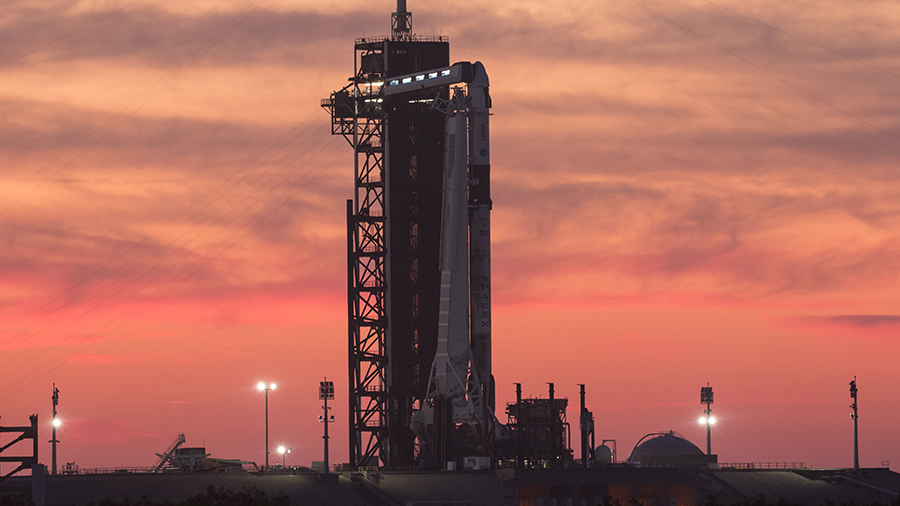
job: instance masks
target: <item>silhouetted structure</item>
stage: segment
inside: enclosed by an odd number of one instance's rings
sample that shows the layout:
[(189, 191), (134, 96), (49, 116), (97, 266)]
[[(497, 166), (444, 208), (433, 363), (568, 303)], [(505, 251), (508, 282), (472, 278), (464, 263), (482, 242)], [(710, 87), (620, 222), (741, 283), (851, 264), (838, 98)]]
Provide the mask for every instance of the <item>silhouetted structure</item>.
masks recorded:
[(850, 406), (853, 410), (851, 417), (854, 423), (854, 468), (855, 472), (859, 473), (859, 458), (858, 435), (858, 407), (857, 400), (858, 390), (856, 384), (856, 375), (850, 383), (850, 395), (853, 401), (852, 405)]
[(398, 1), (398, 10), (392, 16), (392, 35), (355, 40), (355, 73), (349, 85), (322, 102), (332, 115), (333, 134), (343, 135), (354, 149), (355, 196), (347, 205), (348, 241), (349, 413), (349, 449), (351, 465), (414, 465), (416, 456), (415, 437), (410, 428), (410, 417), (426, 394), (428, 375), (435, 351), (438, 325), (440, 228), (445, 115), (417, 99), (449, 98), (449, 87), (389, 101), (382, 98), (380, 89), (388, 78), (449, 65), (449, 43), (447, 37), (422, 37), (411, 33), (411, 14), (405, 10), (405, 1)]
[(566, 417), (567, 399), (540, 399), (528, 398), (507, 406), (508, 422), (506, 426), (512, 432), (517, 443), (516, 459), (519, 467), (563, 467), (572, 461), (572, 452), (569, 446), (570, 429)]
[[(9, 477), (23, 470), (29, 469), (34, 465), (38, 464), (38, 427), (37, 429), (38, 417), (37, 413), (29, 416), (30, 426), (4, 427), (0, 427), (0, 434), (11, 433), (18, 434), (18, 436), (0, 448), (0, 463), (19, 463), (18, 467), (6, 474), (0, 477), (0, 482)], [(32, 455), (8, 456), (2, 454), (21, 441), (30, 440), (32, 441)]]

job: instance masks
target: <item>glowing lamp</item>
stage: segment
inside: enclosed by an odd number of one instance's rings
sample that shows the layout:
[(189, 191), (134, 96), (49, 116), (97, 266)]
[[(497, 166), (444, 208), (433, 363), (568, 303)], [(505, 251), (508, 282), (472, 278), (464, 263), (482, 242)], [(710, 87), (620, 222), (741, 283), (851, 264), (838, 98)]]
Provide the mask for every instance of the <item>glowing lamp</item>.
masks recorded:
[(264, 470), (268, 470), (269, 466), (269, 455), (270, 453), (268, 444), (269, 438), (268, 408), (268, 392), (277, 388), (275, 383), (266, 384), (265, 382), (259, 382), (257, 385), (258, 390), (265, 392), (265, 446), (266, 449), (265, 454), (265, 465)]

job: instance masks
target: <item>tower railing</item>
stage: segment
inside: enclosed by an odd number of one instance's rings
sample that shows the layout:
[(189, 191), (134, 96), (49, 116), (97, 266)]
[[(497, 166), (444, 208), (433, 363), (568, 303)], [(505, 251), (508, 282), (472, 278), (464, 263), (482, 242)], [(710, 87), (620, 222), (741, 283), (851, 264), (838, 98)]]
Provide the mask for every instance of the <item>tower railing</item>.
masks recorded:
[[(403, 41), (418, 42), (449, 42), (449, 36), (427, 36), (412, 34), (407, 38)], [(394, 40), (391, 35), (380, 35), (378, 36), (372, 36), (359, 38), (355, 39), (355, 44), (360, 44), (377, 43)]]

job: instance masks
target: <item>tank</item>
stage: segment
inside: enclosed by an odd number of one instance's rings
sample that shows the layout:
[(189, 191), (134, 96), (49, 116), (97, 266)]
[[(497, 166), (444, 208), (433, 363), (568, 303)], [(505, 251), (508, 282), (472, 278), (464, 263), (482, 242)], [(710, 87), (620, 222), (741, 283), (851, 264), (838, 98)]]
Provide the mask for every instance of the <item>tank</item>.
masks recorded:
[(612, 464), (612, 456), (613, 454), (611, 448), (605, 445), (598, 446), (595, 450), (595, 458), (598, 463), (603, 464)]

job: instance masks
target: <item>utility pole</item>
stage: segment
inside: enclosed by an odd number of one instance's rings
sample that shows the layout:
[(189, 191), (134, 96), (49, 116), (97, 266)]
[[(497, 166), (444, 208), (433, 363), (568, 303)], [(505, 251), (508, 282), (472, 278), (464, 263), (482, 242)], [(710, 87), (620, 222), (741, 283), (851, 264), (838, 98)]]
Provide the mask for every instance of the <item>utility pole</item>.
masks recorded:
[(329, 440), (328, 429), (328, 423), (334, 421), (334, 417), (329, 415), (328, 399), (334, 399), (334, 387), (333, 382), (327, 381), (327, 376), (324, 381), (320, 382), (319, 398), (324, 401), (323, 409), (324, 413), (320, 418), (320, 422), (324, 422), (324, 472), (329, 474), (329, 455), (328, 444)]
[(57, 416), (57, 409), (59, 398), (59, 391), (53, 383), (52, 404), (52, 438), (50, 442), (52, 445), (52, 475), (57, 475), (57, 443), (59, 442), (57, 439), (57, 429), (60, 424), (60, 422)]
[(851, 416), (854, 422), (854, 472), (858, 474), (859, 472), (859, 462), (858, 439), (858, 415), (857, 396), (856, 375), (850, 383), (850, 395), (853, 400), (853, 402), (850, 407), (854, 410)]

